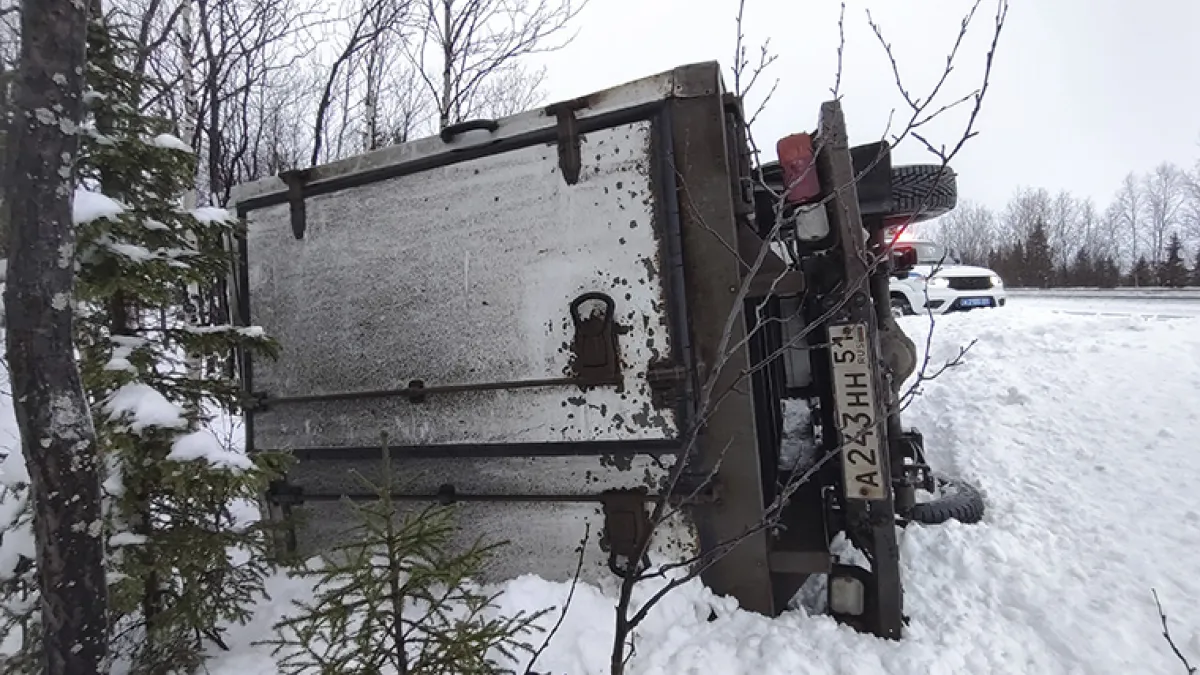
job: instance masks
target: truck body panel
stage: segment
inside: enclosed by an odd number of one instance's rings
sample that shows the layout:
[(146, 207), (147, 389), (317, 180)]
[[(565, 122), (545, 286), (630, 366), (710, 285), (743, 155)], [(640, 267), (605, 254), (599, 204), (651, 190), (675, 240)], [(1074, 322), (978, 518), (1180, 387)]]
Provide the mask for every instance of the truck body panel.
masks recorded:
[[(532, 572), (553, 580), (573, 576), (585, 531), (583, 579), (611, 584), (620, 541), (658, 498), (687, 499), (654, 535), (647, 562), (683, 561), (741, 534), (741, 541), (704, 573), (706, 583), (762, 612), (773, 611), (764, 532), (743, 533), (760, 519), (763, 506), (753, 400), (748, 391), (732, 391), (707, 411), (702, 434), (695, 425), (703, 385), (723, 344), (745, 335), (741, 321), (727, 328), (743, 270), (727, 244), (739, 239), (731, 178), (738, 171), (718, 65), (709, 62), (680, 68), (568, 102), (486, 123), (485, 128), (420, 140), (238, 187), (233, 198), (247, 224), (235, 284), (239, 322), (260, 327), (282, 344), (278, 361), (242, 358), (242, 380), (256, 404), (247, 416), (247, 446), (251, 451), (288, 450), (298, 461), (265, 501), (271, 514), (300, 516), (290, 544), (298, 553), (319, 553), (344, 538), (351, 513), (342, 500), (370, 498), (359, 476), (387, 481), (405, 510), (436, 502), (455, 505), (464, 537), (508, 542), (485, 569), (485, 580)], [(609, 301), (612, 322), (597, 332), (582, 307)], [(727, 368), (734, 375), (749, 366), (744, 350), (736, 351)], [(382, 476), (382, 444), (385, 431), (394, 475)], [(618, 363), (605, 365), (604, 348), (611, 343)], [(723, 500), (713, 492), (716, 484), (738, 497)], [(695, 482), (716, 470), (717, 481)]]

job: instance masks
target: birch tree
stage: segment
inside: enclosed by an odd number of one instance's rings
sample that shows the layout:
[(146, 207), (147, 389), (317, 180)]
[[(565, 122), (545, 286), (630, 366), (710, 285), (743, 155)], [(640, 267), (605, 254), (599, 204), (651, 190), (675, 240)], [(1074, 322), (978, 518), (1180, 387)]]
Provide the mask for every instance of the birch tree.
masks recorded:
[(335, 156), (342, 154), (341, 146), (347, 130), (355, 71), (361, 66), (366, 72), (366, 98), (363, 112), (366, 118), (364, 128), (366, 149), (372, 149), (379, 140), (376, 135), (378, 122), (378, 91), (384, 65), (384, 58), (395, 38), (403, 39), (402, 24), (408, 16), (412, 3), (408, 0), (362, 0), (344, 20), (350, 28), (327, 72), (316, 109), (310, 165), (319, 164), (327, 140), (328, 120), (335, 103), (336, 87), (340, 84), (345, 87), (341, 100), (343, 107), (341, 128), (336, 140)]
[(1145, 206), (1142, 193), (1135, 174), (1131, 171), (1124, 178), (1118, 191), (1113, 205), (1116, 222), (1120, 225), (1120, 229), (1127, 253), (1127, 260), (1131, 266), (1136, 262), (1143, 250), (1141, 244)]
[(991, 210), (981, 204), (967, 202), (958, 204), (956, 209), (938, 220), (933, 230), (933, 236), (942, 244), (957, 254), (962, 262), (977, 265), (986, 264), (988, 252), (994, 243), (996, 232), (995, 218)]
[(1155, 167), (1153, 172), (1143, 178), (1143, 184), (1147, 226), (1146, 230), (1150, 252), (1150, 262), (1156, 266), (1164, 261), (1170, 236), (1178, 227), (1186, 197), (1183, 172), (1173, 164), (1164, 162)]
[(574, 0), (419, 0), (420, 41), (407, 52), (436, 105), (438, 129), (478, 116), (495, 116), (512, 111), (514, 101), (523, 106), (539, 99), (537, 89), (541, 82), (540, 71), (526, 71), (525, 56), (557, 50), (569, 43), (568, 28), (587, 3)]

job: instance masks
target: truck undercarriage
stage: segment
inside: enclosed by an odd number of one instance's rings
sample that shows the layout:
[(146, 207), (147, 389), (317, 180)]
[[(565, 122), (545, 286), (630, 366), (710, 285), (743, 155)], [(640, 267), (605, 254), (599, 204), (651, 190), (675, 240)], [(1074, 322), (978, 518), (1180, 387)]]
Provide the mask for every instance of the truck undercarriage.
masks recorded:
[[(277, 361), (241, 361), (241, 378), (251, 404), (245, 424), (249, 451), (285, 450), (298, 461), (264, 499), (272, 518), (303, 516), (283, 544), (298, 553), (317, 554), (338, 541), (348, 516), (344, 500), (362, 499), (351, 471), (381, 478), (381, 433), (388, 434), (393, 493), (401, 503), (453, 505), (466, 541), (488, 534), (510, 542), (486, 572), (496, 579), (532, 572), (551, 579), (569, 579), (583, 555), (582, 577), (590, 582), (640, 572), (649, 564), (690, 560), (707, 586), (754, 611), (777, 615), (812, 577), (825, 578), (830, 613), (861, 630), (898, 639), (904, 620), (896, 528), (910, 521), (977, 520), (983, 512), (980, 494), (962, 483), (948, 498), (918, 501), (918, 492), (938, 493), (941, 479), (925, 464), (921, 434), (900, 425), (899, 389), (916, 367), (916, 349), (891, 316), (887, 277), (910, 263), (890, 255), (887, 228), (953, 209), (954, 175), (942, 167), (892, 167), (885, 143), (851, 148), (839, 102), (823, 104), (815, 132), (781, 139), (778, 163), (754, 169), (739, 101), (724, 91), (716, 63), (689, 65), (595, 94), (500, 120), (474, 121), (446, 129), (439, 136), (241, 186), (234, 196), (246, 224), (235, 282), (239, 322), (262, 327), (283, 345)], [(832, 543), (841, 536), (863, 555), (857, 564), (837, 559)], [(666, 503), (671, 517), (653, 520), (654, 506)]]

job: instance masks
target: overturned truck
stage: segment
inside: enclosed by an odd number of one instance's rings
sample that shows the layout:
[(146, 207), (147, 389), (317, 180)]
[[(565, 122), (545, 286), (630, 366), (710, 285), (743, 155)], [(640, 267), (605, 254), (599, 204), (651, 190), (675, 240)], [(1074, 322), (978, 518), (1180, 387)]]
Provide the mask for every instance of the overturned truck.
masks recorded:
[[(890, 315), (886, 280), (912, 263), (889, 255), (887, 227), (937, 215), (954, 206), (954, 175), (945, 167), (892, 167), (885, 143), (850, 147), (839, 103), (823, 104), (816, 132), (781, 139), (778, 162), (754, 169), (740, 102), (723, 88), (718, 64), (703, 62), (500, 120), (475, 120), (444, 129), (440, 135), (239, 186), (234, 201), (248, 228), (238, 244), (235, 313), (242, 324), (261, 326), (282, 345), (279, 359), (239, 359), (249, 403), (245, 427), (248, 450), (287, 450), (297, 461), (264, 498), (271, 515), (294, 523), (285, 545), (303, 555), (319, 554), (346, 536), (350, 500), (368, 499), (352, 472), (388, 481), (403, 508), (452, 504), (465, 542), (482, 537), (508, 542), (484, 571), (493, 581), (531, 572), (550, 579), (570, 580), (582, 555), (585, 581), (632, 575), (657, 562), (692, 561), (708, 586), (755, 612), (779, 614), (809, 578), (825, 578), (830, 613), (864, 631), (899, 638), (903, 615), (896, 528), (910, 521), (975, 520), (982, 512), (978, 491), (941, 479), (925, 464), (920, 433), (901, 427), (896, 403), (900, 382), (913, 372), (916, 351)], [(831, 546), (838, 536), (862, 553), (853, 564), (837, 558)], [(385, 433), (391, 475), (382, 477)], [(657, 523), (650, 518), (658, 503), (670, 505)]]

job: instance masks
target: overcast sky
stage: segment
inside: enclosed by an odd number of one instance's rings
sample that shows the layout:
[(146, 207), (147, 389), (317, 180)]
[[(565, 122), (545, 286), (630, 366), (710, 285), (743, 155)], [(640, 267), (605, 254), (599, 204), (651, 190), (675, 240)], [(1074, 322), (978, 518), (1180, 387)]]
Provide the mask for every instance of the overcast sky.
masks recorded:
[[(1001, 208), (1018, 186), (1038, 186), (1092, 197), (1100, 208), (1107, 204), (1127, 171), (1146, 172), (1164, 160), (1191, 168), (1200, 157), (1200, 0), (1012, 0), (975, 138), (969, 141), (952, 165), (959, 175), (960, 197)], [(690, 62), (719, 60), (726, 69), (726, 86), (731, 86), (737, 0), (592, 0), (579, 17), (577, 38), (566, 49), (546, 57), (550, 101), (578, 96)], [(868, 6), (895, 50), (908, 90), (925, 93), (941, 73), (969, 0), (848, 0), (842, 94), (854, 144), (878, 139), (893, 108), (903, 113), (888, 61), (866, 22)], [(836, 70), (837, 20), (840, 3), (835, 0), (747, 0), (747, 37), (753, 50), (767, 37), (779, 59), (748, 98), (755, 104), (776, 77), (780, 88), (754, 129), (759, 145), (772, 151), (777, 137), (813, 128), (820, 102), (829, 98)], [(942, 98), (948, 103), (978, 87), (994, 24), (995, 0), (983, 0)], [(961, 134), (965, 115), (959, 114), (931, 131), (934, 142), (954, 143)], [(904, 163), (934, 161), (915, 141), (907, 141), (896, 152)]]

